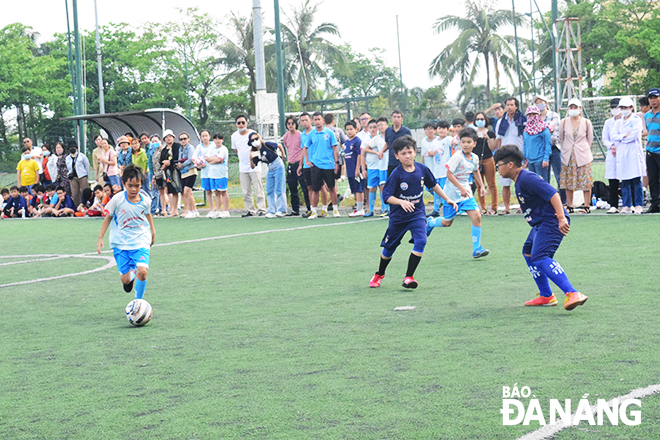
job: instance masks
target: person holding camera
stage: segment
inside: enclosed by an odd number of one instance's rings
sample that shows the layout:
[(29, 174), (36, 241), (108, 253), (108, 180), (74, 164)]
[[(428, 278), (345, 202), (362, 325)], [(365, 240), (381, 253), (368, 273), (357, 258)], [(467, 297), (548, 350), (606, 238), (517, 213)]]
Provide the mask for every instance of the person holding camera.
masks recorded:
[(70, 155), (66, 156), (66, 164), (68, 172), (68, 178), (70, 185), (73, 199), (75, 206), (79, 206), (81, 202), (81, 194), (84, 189), (89, 188), (88, 178), (90, 167), (89, 159), (83, 154), (79, 154), (77, 144), (75, 140), (69, 140), (67, 145)]

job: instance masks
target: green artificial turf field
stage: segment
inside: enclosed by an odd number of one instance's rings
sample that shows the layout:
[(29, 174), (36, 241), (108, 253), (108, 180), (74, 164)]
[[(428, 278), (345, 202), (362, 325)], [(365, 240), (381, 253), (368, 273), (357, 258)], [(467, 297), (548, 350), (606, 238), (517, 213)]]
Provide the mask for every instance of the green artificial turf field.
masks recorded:
[[(658, 216), (573, 216), (571, 232), (555, 256), (574, 283), (590, 300), (570, 313), (560, 307), (524, 308), (537, 291), (520, 253), (529, 228), (521, 216), (483, 218), (483, 243), (492, 253), (479, 261), (471, 258), (470, 219), (460, 216), (451, 228), (434, 230), (415, 276), (421, 287), (412, 291), (401, 288), (411, 244), (400, 246), (379, 289), (366, 287), (378, 264), (379, 244), (388, 222), (382, 220), (233, 218), (226, 220), (156, 219), (157, 245), (152, 250), (146, 298), (154, 307), (154, 319), (144, 328), (129, 327), (123, 309), (133, 296), (123, 292), (115, 266), (68, 278), (0, 288), (2, 303), (0, 325), (0, 439), (317, 439), (514, 439), (538, 429), (540, 424), (502, 426), (503, 386), (529, 386), (547, 414), (549, 399), (578, 401), (586, 393), (595, 405), (597, 398), (609, 399), (660, 382), (660, 361), (657, 302)], [(108, 264), (106, 259), (92, 259), (80, 254), (93, 255), (101, 221), (87, 219), (0, 220), (0, 257), (0, 285), (98, 269)], [(647, 439), (660, 437), (660, 395), (642, 398), (640, 426), (590, 426), (585, 422), (556, 434), (558, 439)], [(170, 243), (212, 237), (224, 238), (166, 245)], [(416, 306), (415, 310), (395, 312), (397, 306)]]

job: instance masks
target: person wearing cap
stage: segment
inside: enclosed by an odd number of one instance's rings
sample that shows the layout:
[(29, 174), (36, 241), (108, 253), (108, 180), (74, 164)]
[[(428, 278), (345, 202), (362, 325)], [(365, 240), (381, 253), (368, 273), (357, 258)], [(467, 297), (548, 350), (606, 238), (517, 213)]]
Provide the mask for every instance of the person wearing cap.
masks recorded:
[[(119, 170), (119, 175), (121, 176), (125, 167), (132, 164), (132, 159), (130, 147), (131, 139), (126, 136), (122, 136), (116, 141), (120, 149), (117, 156), (117, 162)], [(123, 181), (121, 185), (123, 190)]]
[(660, 88), (651, 88), (648, 93), (650, 109), (645, 115), (645, 122), (648, 131), (646, 149), (646, 164), (649, 190), (651, 199), (651, 205), (645, 213), (660, 213)]
[(641, 178), (645, 173), (645, 167), (642, 142), (643, 122), (634, 112), (634, 101), (628, 97), (620, 98), (618, 107), (621, 111), (621, 117), (614, 124), (611, 136), (613, 143), (612, 149), (616, 159), (616, 167), (617, 177), (621, 181), (622, 205), (621, 213), (628, 214), (641, 214), (643, 209), (643, 190)]
[[(246, 212), (241, 217), (261, 216), (267, 214), (265, 203), (263, 184), (261, 177), (260, 166), (251, 168), (251, 147), (248, 143), (249, 136), (255, 131), (247, 129), (247, 116), (240, 114), (235, 119), (237, 130), (231, 135), (231, 148), (236, 151), (239, 159), (239, 171), (241, 186)], [(254, 201), (253, 192), (256, 197), (256, 208)]]
[(578, 208), (584, 213), (590, 213), (589, 202), (591, 198), (591, 192), (593, 184), (593, 178), (591, 164), (593, 157), (591, 150), (593, 139), (593, 124), (581, 115), (582, 106), (579, 99), (573, 98), (568, 102), (567, 117), (561, 120), (559, 137), (561, 145), (561, 151), (562, 169), (560, 175), (560, 187), (566, 190), (566, 201), (568, 213), (574, 212), (573, 197), (575, 191), (583, 191), (585, 204)]
[(621, 111), (618, 107), (620, 98), (614, 98), (610, 100), (610, 109), (612, 116), (604, 122), (602, 133), (602, 141), (607, 149), (605, 164), (605, 177), (609, 182), (609, 198), (608, 202), (611, 206), (606, 213), (614, 214), (619, 212), (618, 208), (619, 192), (619, 182), (616, 171), (616, 157), (613, 151), (613, 141), (611, 137), (615, 121), (621, 118)]
[(81, 201), (81, 196), (84, 189), (89, 188), (88, 177), (90, 169), (89, 159), (83, 154), (78, 154), (78, 147), (75, 140), (69, 140), (67, 145), (70, 153), (65, 159), (68, 172), (68, 177), (75, 206), (79, 206)]
[(179, 143), (175, 142), (175, 137), (172, 130), (166, 129), (163, 134), (163, 139), (165, 144), (161, 152), (161, 168), (164, 172), (165, 184), (169, 200), (170, 211), (167, 216), (170, 217), (178, 217), (178, 211), (179, 193), (181, 190), (181, 184), (180, 173), (176, 166), (179, 162), (179, 158), (181, 147)]
[(562, 203), (565, 204), (566, 196), (565, 190), (560, 189), (561, 155), (559, 140), (559, 125), (560, 119), (559, 114), (550, 109), (548, 99), (542, 95), (536, 95), (534, 98), (534, 102), (538, 109), (539, 109), (541, 118), (550, 131), (552, 148), (551, 147), (550, 166), (548, 173), (554, 174)]
[[(525, 124), (527, 120), (519, 109), (520, 105), (519, 101), (514, 97), (508, 97), (505, 102), (505, 112), (495, 126), (496, 140), (496, 148), (498, 149), (504, 145), (516, 145), (522, 153), (523, 145), (523, 135)], [(500, 213), (505, 215), (510, 213), (511, 185), (511, 179), (505, 178), (500, 175), (499, 180), (499, 184), (503, 187), (502, 192), (502, 198), (504, 206), (504, 210)]]
[(549, 183), (551, 146), (551, 136), (550, 131), (540, 116), (540, 111), (536, 105), (530, 105), (526, 111), (527, 123), (523, 135), (523, 154), (528, 170), (537, 174)]

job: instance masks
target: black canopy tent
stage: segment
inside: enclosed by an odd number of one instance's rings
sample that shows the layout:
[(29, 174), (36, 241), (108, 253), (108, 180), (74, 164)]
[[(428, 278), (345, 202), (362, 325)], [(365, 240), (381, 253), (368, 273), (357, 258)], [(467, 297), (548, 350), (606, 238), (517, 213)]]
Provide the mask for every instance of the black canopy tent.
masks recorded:
[(145, 132), (150, 136), (157, 133), (162, 138), (164, 130), (171, 129), (177, 138), (179, 133), (184, 132), (189, 134), (191, 145), (198, 145), (200, 142), (200, 137), (196, 129), (190, 120), (180, 113), (169, 109), (150, 109), (146, 110), (104, 114), (73, 116), (60, 119), (63, 120), (83, 120), (91, 122), (97, 125), (101, 128), (108, 134), (110, 141), (114, 144), (119, 137), (128, 133), (132, 133), (135, 137)]

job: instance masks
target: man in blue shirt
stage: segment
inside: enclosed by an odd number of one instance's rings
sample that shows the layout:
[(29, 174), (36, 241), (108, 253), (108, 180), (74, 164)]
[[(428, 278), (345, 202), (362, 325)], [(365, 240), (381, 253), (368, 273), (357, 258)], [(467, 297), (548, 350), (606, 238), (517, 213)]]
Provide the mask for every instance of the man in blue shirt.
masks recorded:
[(648, 181), (651, 200), (651, 206), (645, 213), (660, 213), (660, 88), (651, 88), (648, 93), (649, 104), (651, 108), (645, 115), (645, 120), (648, 132), (646, 148), (646, 161)]
[(573, 287), (561, 266), (553, 258), (555, 253), (563, 238), (570, 230), (569, 219), (556, 189), (536, 174), (522, 169), (523, 153), (514, 145), (505, 145), (498, 149), (495, 155), (496, 167), (502, 177), (512, 179), (515, 183), (515, 191), (525, 218), (532, 228), (523, 246), (523, 256), (539, 289), (537, 297), (525, 303), (526, 306), (556, 306), (557, 300), (550, 287), (548, 280), (552, 280), (565, 294), (564, 308), (569, 311), (585, 303), (588, 298)]
[(395, 140), (406, 135), (412, 136), (411, 131), (406, 127), (402, 125), (403, 121), (403, 113), (399, 110), (394, 110), (391, 116), (392, 125), (386, 129), (384, 137), (386, 143), (383, 151), (389, 151), (388, 173), (388, 177), (392, 174), (393, 170), (399, 166), (400, 162), (396, 157), (395, 153), (392, 147)]
[[(324, 119), (321, 112), (315, 112), (312, 117), (315, 128), (311, 130), (305, 141), (303, 152), (305, 163), (311, 167), (311, 179), (312, 187), (311, 204), (312, 214), (307, 218), (311, 220), (318, 218), (317, 207), (319, 199), (319, 191), (326, 185), (330, 194), (333, 207), (333, 217), (339, 217), (340, 215), (338, 210), (337, 193), (335, 182), (335, 174), (339, 168), (338, 143), (333, 131), (324, 125)], [(327, 206), (323, 206), (323, 212), (327, 212)]]

